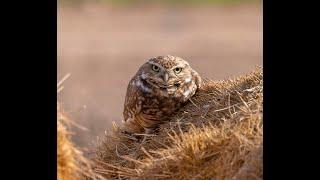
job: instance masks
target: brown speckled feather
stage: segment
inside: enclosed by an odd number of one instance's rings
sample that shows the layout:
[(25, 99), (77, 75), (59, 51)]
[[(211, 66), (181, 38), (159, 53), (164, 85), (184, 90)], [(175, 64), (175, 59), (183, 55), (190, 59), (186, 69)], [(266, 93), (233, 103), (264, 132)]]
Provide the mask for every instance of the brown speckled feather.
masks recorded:
[(133, 78), (129, 83), (129, 85), (128, 85), (125, 99), (125, 103), (123, 115), (124, 115), (124, 121), (126, 122), (131, 119), (132, 120), (133, 120), (135, 115), (139, 113), (141, 110), (141, 98), (139, 98), (141, 95), (141, 91), (138, 90), (137, 86), (134, 85), (135, 79), (137, 78)]

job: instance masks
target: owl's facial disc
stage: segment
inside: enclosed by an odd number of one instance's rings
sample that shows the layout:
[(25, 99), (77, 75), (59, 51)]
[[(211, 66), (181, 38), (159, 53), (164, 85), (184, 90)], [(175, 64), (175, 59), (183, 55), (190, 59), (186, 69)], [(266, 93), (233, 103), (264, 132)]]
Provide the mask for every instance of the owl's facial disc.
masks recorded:
[(143, 72), (141, 76), (145, 79), (147, 83), (148, 83), (154, 87), (157, 88), (161, 88), (166, 87), (169, 85), (166, 83), (164, 83), (164, 79), (168, 80), (169, 79), (169, 75), (165, 73), (165, 70), (160, 64), (152, 62), (148, 62), (145, 67)]
[(190, 67), (188, 63), (183, 61), (179, 61), (179, 63), (175, 63), (169, 66), (168, 65), (155, 62), (152, 61), (148, 61), (143, 67), (141, 72), (141, 76), (140, 77), (146, 82), (153, 87), (158, 89), (169, 94), (172, 94), (185, 83), (187, 82), (186, 79), (191, 79), (188, 77), (191, 77), (190, 71)]

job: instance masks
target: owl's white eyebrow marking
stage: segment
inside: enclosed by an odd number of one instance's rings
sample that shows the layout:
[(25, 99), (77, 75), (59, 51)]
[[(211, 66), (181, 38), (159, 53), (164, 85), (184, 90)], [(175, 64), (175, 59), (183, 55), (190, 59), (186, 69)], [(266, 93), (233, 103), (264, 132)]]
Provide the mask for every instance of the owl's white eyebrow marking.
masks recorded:
[(137, 88), (138, 87), (144, 92), (150, 93), (151, 91), (152, 90), (144, 85), (143, 84), (141, 81), (142, 80), (138, 80), (136, 83)]
[(148, 61), (149, 64), (158, 66), (159, 67), (163, 69), (163, 68), (160, 64), (153, 62)]

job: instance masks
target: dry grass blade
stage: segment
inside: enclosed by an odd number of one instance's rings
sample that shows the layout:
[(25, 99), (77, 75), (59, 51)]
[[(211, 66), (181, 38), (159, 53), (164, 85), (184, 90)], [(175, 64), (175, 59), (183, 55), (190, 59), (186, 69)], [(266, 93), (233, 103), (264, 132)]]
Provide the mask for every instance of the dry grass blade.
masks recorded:
[(65, 75), (57, 84), (57, 88), (59, 88), (65, 80), (67, 80), (71, 75), (71, 73), (69, 73)]

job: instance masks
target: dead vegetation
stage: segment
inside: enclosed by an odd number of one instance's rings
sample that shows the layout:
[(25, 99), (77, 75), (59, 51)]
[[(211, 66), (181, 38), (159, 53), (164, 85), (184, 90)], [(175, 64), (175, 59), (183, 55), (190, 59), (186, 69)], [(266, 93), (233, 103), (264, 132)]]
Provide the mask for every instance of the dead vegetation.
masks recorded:
[(214, 82), (209, 80), (205, 81), (202, 89), (191, 99), (189, 103), (173, 116), (170, 121), (165, 123), (160, 126), (156, 135), (150, 136), (145, 144), (141, 148), (140, 143), (141, 135), (131, 135), (124, 132), (125, 127), (120, 127), (115, 124), (112, 132), (108, 132), (100, 141), (96, 153), (96, 160), (95, 172), (100, 174), (109, 179), (214, 179), (218, 180), (225, 179), (262, 179), (263, 115), (262, 105), (263, 103), (263, 79), (262, 68), (258, 68), (247, 75), (230, 80)]
[[(68, 128), (73, 122), (69, 119), (67, 117), (63, 111), (60, 104), (57, 102), (57, 175), (59, 180), (74, 180), (91, 178), (92, 179), (98, 179), (99, 176), (92, 170), (92, 162), (85, 158), (80, 150), (76, 148), (74, 144), (70, 141), (71, 135)], [(63, 89), (62, 85), (61, 87), (62, 82), (70, 75), (68, 75), (60, 81), (57, 88), (59, 93)]]

